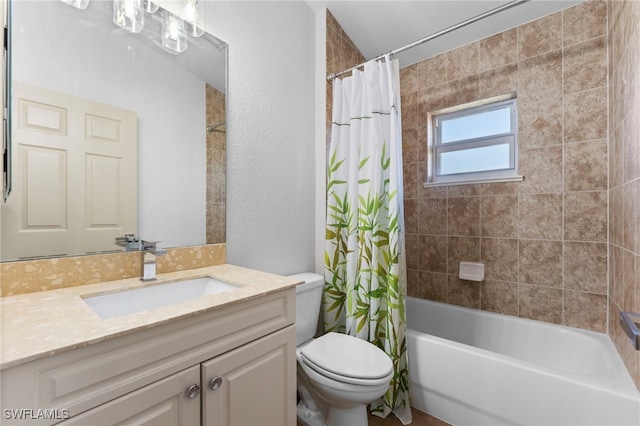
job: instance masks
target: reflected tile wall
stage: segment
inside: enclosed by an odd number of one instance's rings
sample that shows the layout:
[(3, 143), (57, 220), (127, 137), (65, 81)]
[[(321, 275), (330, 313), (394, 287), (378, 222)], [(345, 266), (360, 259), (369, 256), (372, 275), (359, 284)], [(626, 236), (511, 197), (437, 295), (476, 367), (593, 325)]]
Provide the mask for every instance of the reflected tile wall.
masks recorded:
[[(607, 5), (606, 1), (591, 1), (503, 32), (401, 69), (405, 197), (405, 213), (407, 218), (408, 290), (410, 295), (491, 311), (599, 331), (607, 332), (608, 278), (607, 274), (608, 178), (608, 48)], [(517, 92), (519, 113), (519, 167), (526, 180), (520, 183), (467, 185), (423, 189), (426, 173), (427, 114), (438, 109), (509, 92)], [(485, 262), (487, 279), (481, 284), (457, 279), (458, 263), (463, 260)], [(619, 224), (632, 228), (632, 222), (626, 219), (621, 205)], [(625, 192), (620, 190), (619, 198), (624, 205)]]
[(609, 162), (610, 178), (608, 183), (609, 195), (609, 309), (610, 313), (609, 332), (617, 349), (637, 384), (640, 388), (640, 352), (632, 348), (617, 319), (621, 310), (640, 312), (640, 208), (640, 136), (638, 118), (640, 114), (640, 75), (637, 70), (640, 65), (640, 1), (609, 1), (608, 6), (609, 19), (608, 26), (609, 73), (608, 77), (610, 122), (609, 133)]
[[(226, 139), (226, 125), (222, 125), (214, 131), (206, 133), (207, 177), (206, 194), (206, 240), (207, 244), (225, 243), (226, 239)], [(225, 105), (225, 95), (210, 85), (206, 83), (206, 121), (208, 126), (222, 122), (226, 120)]]

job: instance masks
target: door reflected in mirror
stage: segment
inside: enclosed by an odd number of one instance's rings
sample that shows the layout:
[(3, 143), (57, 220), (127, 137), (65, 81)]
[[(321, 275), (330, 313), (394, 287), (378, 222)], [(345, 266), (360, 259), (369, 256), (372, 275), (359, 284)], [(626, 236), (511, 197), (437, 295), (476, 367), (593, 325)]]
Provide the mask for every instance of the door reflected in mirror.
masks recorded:
[(162, 14), (146, 14), (144, 29), (139, 33), (132, 33), (113, 24), (113, 2), (93, 0), (82, 11), (60, 1), (12, 1), (10, 5), (10, 104), (12, 193), (2, 208), (2, 261), (8, 260), (117, 251), (124, 250), (114, 242), (116, 237), (131, 234), (172, 247), (225, 242), (226, 72), (227, 44), (208, 34), (187, 38), (187, 48), (179, 55), (164, 48), (161, 38)]

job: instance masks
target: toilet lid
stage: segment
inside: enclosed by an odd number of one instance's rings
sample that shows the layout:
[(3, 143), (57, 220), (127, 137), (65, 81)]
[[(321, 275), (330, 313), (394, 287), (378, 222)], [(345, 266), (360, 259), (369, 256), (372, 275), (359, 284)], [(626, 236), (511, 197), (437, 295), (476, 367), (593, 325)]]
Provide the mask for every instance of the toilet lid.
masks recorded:
[(312, 341), (301, 350), (301, 354), (309, 366), (321, 374), (344, 381), (349, 378), (371, 380), (382, 379), (392, 374), (393, 366), (390, 357), (376, 346), (362, 339), (342, 334), (330, 332)]

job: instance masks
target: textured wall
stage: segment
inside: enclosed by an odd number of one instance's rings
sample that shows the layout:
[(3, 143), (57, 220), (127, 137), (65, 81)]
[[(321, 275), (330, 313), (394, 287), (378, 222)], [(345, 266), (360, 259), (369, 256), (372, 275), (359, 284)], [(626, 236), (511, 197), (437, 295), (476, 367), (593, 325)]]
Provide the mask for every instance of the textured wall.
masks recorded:
[(217, 2), (207, 2), (207, 28), (229, 44), (229, 66), (227, 110), (227, 197), (226, 208), (228, 261), (233, 264), (270, 272), (285, 274), (314, 269), (315, 213), (315, 159), (314, 155), (315, 123), (315, 21), (313, 11), (303, 2), (278, 1), (262, 2)]
[(610, 120), (609, 135), (610, 145), (609, 168), (610, 172), (609, 189), (610, 206), (609, 211), (609, 238), (610, 322), (609, 331), (617, 348), (634, 379), (637, 386), (640, 387), (640, 352), (633, 349), (619, 325), (618, 318), (620, 310), (640, 312), (640, 126), (638, 119), (640, 115), (640, 75), (637, 71), (640, 67), (640, 1), (609, 1), (609, 65)]
[[(405, 206), (410, 295), (496, 312), (599, 331), (607, 329), (607, 2), (589, 2), (542, 18), (401, 69)], [(484, 184), (423, 188), (426, 174), (427, 113), (440, 109), (509, 92), (517, 92), (519, 113), (519, 172), (526, 177), (522, 183)], [(485, 262), (487, 279), (481, 284), (457, 279), (458, 265), (460, 260)]]

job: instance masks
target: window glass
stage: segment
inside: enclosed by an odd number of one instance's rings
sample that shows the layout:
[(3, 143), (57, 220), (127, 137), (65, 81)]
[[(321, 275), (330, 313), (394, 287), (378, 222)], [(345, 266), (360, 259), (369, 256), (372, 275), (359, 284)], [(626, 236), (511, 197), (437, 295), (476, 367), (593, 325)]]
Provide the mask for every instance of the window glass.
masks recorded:
[(510, 144), (501, 144), (454, 151), (442, 152), (440, 158), (440, 174), (443, 175), (476, 172), (480, 171), (510, 169)]
[(441, 120), (441, 143), (446, 143), (463, 140), (510, 133), (511, 131), (511, 104), (497, 109), (486, 111), (480, 111), (473, 114), (449, 118)]

